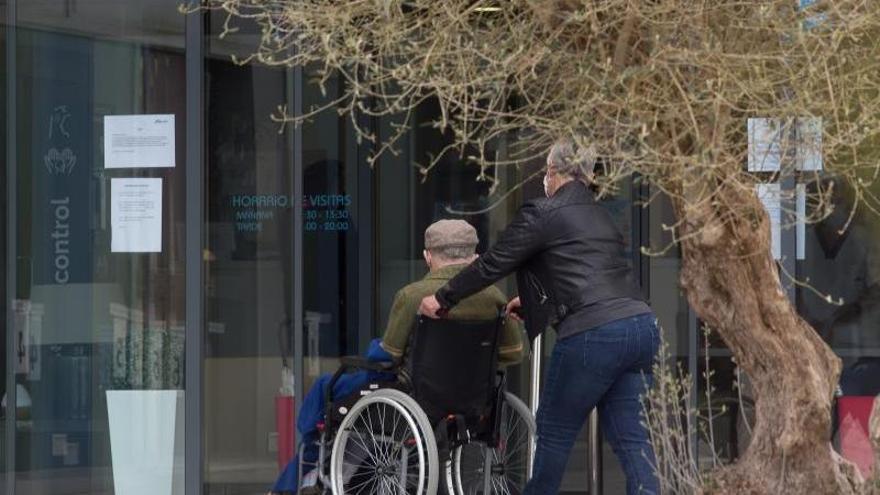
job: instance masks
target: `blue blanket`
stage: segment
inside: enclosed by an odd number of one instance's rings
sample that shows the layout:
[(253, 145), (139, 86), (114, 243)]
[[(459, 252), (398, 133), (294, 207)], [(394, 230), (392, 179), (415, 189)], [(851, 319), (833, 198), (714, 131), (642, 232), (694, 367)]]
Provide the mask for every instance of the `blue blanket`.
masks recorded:
[[(317, 461), (318, 449), (315, 443), (319, 438), (317, 426), (324, 418), (325, 396), (326, 386), (332, 377), (331, 373), (320, 376), (301, 403), (297, 420), (297, 430), (300, 444), (305, 446), (303, 450), (304, 475), (312, 469)], [(371, 381), (393, 379), (394, 374), (369, 371), (360, 371), (342, 375), (333, 387), (333, 397), (344, 397), (357, 391)], [(296, 493), (298, 489), (298, 477), (299, 453), (284, 469), (272, 487), (272, 492), (285, 493)], [(391, 361), (393, 357), (380, 347), (381, 339), (372, 339), (366, 356), (369, 361), (379, 362)]]

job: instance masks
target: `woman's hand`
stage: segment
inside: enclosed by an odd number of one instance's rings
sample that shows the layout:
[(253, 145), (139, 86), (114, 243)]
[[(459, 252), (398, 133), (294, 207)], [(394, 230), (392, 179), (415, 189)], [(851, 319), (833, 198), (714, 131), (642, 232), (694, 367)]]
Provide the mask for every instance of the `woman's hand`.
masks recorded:
[(509, 316), (518, 321), (523, 321), (521, 314), (521, 310), (522, 306), (521, 301), (519, 295), (509, 301), (506, 307), (506, 312)]
[(440, 304), (434, 295), (432, 295), (424, 298), (421, 303), (419, 309), (419, 314), (434, 319), (439, 319), (442, 315), (440, 314), (441, 306)]

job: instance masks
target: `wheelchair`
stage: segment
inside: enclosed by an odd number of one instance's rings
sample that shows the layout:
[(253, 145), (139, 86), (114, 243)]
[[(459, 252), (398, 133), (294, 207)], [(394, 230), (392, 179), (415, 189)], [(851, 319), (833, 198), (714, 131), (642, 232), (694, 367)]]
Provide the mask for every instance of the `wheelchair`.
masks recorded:
[[(505, 374), (497, 368), (498, 338), (504, 319), (483, 321), (436, 320), (420, 317), (412, 334), (406, 363), (377, 363), (358, 357), (345, 357), (327, 387), (325, 419), (319, 429), (318, 460), (314, 466), (323, 493), (342, 494), (482, 495), (522, 493), (529, 476), (535, 433), (535, 421), (526, 404), (505, 390)], [(332, 397), (333, 386), (344, 373), (367, 369), (380, 378), (369, 382), (355, 393), (343, 398)]]

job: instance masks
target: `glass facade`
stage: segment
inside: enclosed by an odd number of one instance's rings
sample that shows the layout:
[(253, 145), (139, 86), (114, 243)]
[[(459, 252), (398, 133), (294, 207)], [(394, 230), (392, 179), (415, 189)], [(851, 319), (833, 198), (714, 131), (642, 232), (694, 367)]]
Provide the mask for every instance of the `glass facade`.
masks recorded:
[[(7, 305), (6, 392), (14, 382), (15, 401), (5, 394), (7, 406), (4, 440), (7, 487), (18, 493), (110, 493), (113, 489), (112, 464), (122, 469), (139, 458), (147, 460), (154, 456), (180, 465), (173, 472), (183, 476), (182, 450), (175, 458), (175, 440), (183, 435), (184, 335), (184, 251), (185, 157), (183, 145), (170, 150), (170, 165), (154, 168), (111, 168), (105, 165), (105, 116), (150, 114), (163, 119), (172, 140), (182, 144), (185, 120), (184, 19), (175, 12), (177, 2), (160, 0), (131, 5), (101, 2), (24, 2), (16, 4), (14, 30), (7, 25), (4, 48), (6, 63), (7, 104), (15, 102), (5, 113), (7, 148), (5, 166), (7, 179), (14, 177), (15, 194), (6, 199), (10, 222), (6, 224), (7, 251)], [(154, 235), (159, 249), (135, 249), (122, 254), (114, 243), (113, 225), (120, 213), (116, 199), (127, 185), (162, 189), (160, 195), (140, 197), (150, 211), (161, 212), (162, 224)], [(151, 443), (148, 435), (167, 436)]]
[[(3, 183), (4, 323), (0, 348), (0, 373), (4, 394), (0, 460), (3, 494), (113, 494), (141, 471), (165, 484), (154, 493), (264, 494), (292, 454), (297, 402), (321, 374), (337, 369), (340, 356), (363, 353), (371, 339), (382, 335), (395, 291), (425, 274), (421, 239), (426, 226), (440, 218), (464, 218), (477, 228), (480, 252), (492, 244), (524, 199), (543, 194), (539, 180), (505, 194), (542, 165), (485, 171), (498, 184), (477, 180), (481, 172), (449, 154), (424, 179), (417, 168), (445, 147), (445, 137), (428, 125), (440, 111), (429, 101), (423, 104), (395, 154), (385, 154), (372, 168), (366, 165), (373, 146), (357, 139), (350, 117), (326, 111), (297, 129), (272, 120), (279, 108), (302, 111), (333, 100), (341, 91), (338, 79), (315, 85), (315, 71), (235, 64), (231, 56), (248, 54), (261, 33), (244, 22), (236, 32), (221, 38), (223, 18), (182, 16), (176, 0), (10, 0), (0, 1)], [(692, 375), (697, 386), (691, 401), (702, 417), (712, 417), (714, 447), (694, 433), (694, 446), (707, 463), (713, 451), (734, 460), (747, 443), (750, 400), (728, 352), (715, 336), (704, 337), (677, 284), (681, 258), (666, 226), (674, 223), (671, 206), (660, 198), (645, 207), (649, 189), (635, 180), (604, 202), (628, 240), (634, 269), (662, 324), (672, 360)], [(784, 264), (812, 287), (789, 288), (799, 310), (844, 360), (843, 398), (878, 394), (880, 347), (876, 324), (878, 264), (872, 248), (878, 231), (875, 217), (859, 215), (846, 235), (834, 235), (842, 221), (835, 216), (802, 232), (783, 234)], [(576, 444), (563, 485), (564, 493), (623, 493), (623, 472), (597, 428), (585, 428)], [(509, 389), (530, 403), (530, 361), (508, 371)], [(395, 128), (392, 119), (365, 118), (357, 124), (385, 136)], [(119, 124), (119, 119), (158, 130), (147, 141)], [(714, 401), (705, 401), (706, 371), (713, 372)], [(554, 344), (549, 334), (541, 347), (545, 365)], [(132, 148), (153, 160), (132, 164)], [(498, 284), (509, 295), (516, 291), (513, 279)], [(825, 293), (844, 298), (842, 306), (827, 303)], [(836, 443), (845, 452), (846, 442), (838, 430)], [(506, 143), (498, 142), (496, 153), (503, 157)]]
[(810, 283), (795, 288), (798, 310), (842, 360), (843, 368), (839, 384), (834, 421), (834, 445), (843, 455), (856, 464), (864, 477), (868, 478), (872, 472), (871, 449), (866, 426), (869, 411), (875, 397), (880, 394), (880, 261), (876, 247), (880, 239), (880, 219), (870, 211), (858, 211), (843, 234), (838, 233), (847, 222), (849, 191), (843, 189), (833, 214), (822, 221), (803, 230), (803, 238), (797, 244), (796, 276)]
[(278, 472), (278, 451), (286, 447), (276, 428), (276, 402), (283, 405), (287, 399), (280, 390), (285, 370), (292, 367), (290, 332), (293, 315), (293, 282), (291, 261), (293, 254), (293, 160), (292, 133), (279, 132), (278, 126), (268, 118), (277, 106), (288, 101), (292, 78), (291, 72), (250, 65), (243, 66), (232, 62), (231, 56), (244, 54), (252, 45), (255, 33), (245, 30), (222, 40), (218, 35), (222, 27), (212, 18), (206, 34), (204, 70), (205, 98), (204, 212), (206, 219), (204, 259), (204, 327), (201, 335), (204, 344), (202, 433), (204, 441), (204, 493), (261, 493)]

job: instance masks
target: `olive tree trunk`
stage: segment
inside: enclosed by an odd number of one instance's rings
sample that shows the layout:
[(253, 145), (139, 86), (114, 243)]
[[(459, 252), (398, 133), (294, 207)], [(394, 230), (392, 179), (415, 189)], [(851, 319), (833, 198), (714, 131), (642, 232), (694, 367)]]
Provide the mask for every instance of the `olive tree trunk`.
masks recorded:
[(875, 398), (869, 424), (870, 438), (874, 451), (873, 479), (869, 481), (869, 485), (866, 491), (869, 495), (880, 495), (880, 396)]
[(707, 202), (676, 201), (676, 212), (683, 221), (681, 283), (690, 304), (703, 321), (718, 333), (733, 353), (737, 364), (749, 378), (755, 401), (755, 423), (749, 447), (737, 462), (714, 473), (705, 487), (707, 492), (722, 494), (863, 494), (864, 487), (854, 466), (838, 456), (831, 446), (831, 414), (833, 395), (841, 369), (840, 361), (809, 324), (800, 317), (783, 290), (776, 264), (771, 255), (769, 221), (761, 203), (753, 192), (741, 184), (721, 185)]

